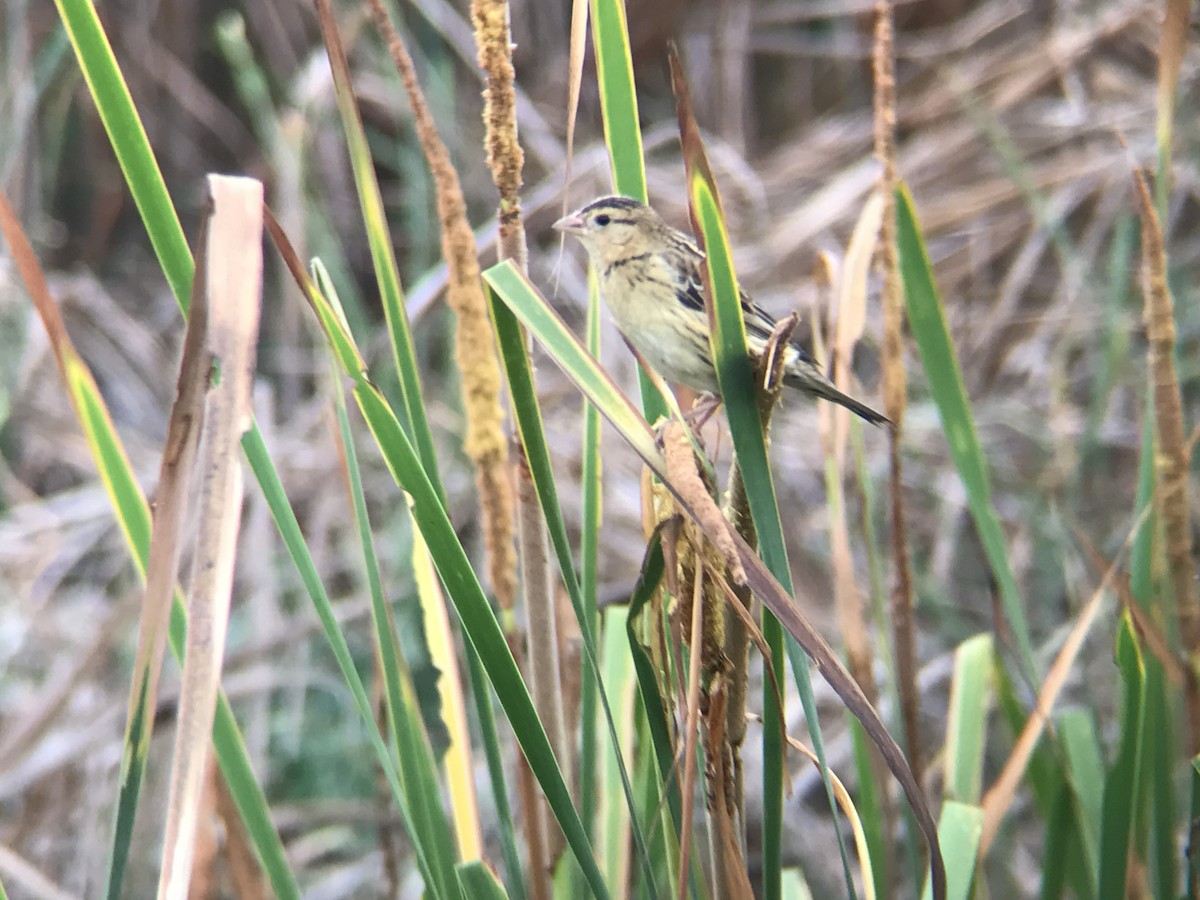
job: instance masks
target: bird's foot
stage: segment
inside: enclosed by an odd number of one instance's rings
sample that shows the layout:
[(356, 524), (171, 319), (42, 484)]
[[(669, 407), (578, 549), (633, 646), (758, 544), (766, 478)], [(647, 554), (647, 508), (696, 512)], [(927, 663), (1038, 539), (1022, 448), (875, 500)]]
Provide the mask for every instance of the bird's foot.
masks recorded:
[(706, 392), (697, 397), (691, 408), (684, 416), (686, 423), (695, 431), (699, 431), (719, 408), (722, 402), (719, 396)]

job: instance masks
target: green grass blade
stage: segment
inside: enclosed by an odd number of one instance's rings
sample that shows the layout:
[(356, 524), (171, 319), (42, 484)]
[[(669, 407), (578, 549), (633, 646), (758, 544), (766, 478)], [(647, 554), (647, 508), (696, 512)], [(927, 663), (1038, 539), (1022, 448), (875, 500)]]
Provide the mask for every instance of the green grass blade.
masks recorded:
[[(1191, 765), (1189, 769), (1190, 781), (1190, 813), (1191, 821), (1200, 821), (1200, 754), (1192, 758)], [(1187, 897), (1195, 897), (1200, 889), (1200, 854), (1193, 854), (1188, 858), (1187, 873)]]
[[(1175, 896), (1177, 892), (1179, 863), (1176, 836), (1176, 799), (1171, 777), (1175, 744), (1171, 700), (1160, 661), (1151, 657), (1146, 660), (1146, 709), (1141, 790), (1145, 793), (1140, 808), (1149, 808), (1152, 878), (1156, 896)], [(1153, 510), (1133, 542), (1130, 558), (1130, 590), (1137, 603), (1157, 620), (1172, 623), (1177, 621), (1171, 613), (1160, 614), (1163, 604), (1161, 593), (1156, 593), (1153, 576), (1155, 527)], [(1151, 387), (1147, 385), (1146, 412), (1139, 461), (1137, 498), (1134, 512), (1139, 515), (1152, 502), (1155, 480), (1154, 439), (1154, 407)], [(1189, 879), (1193, 869), (1188, 865)]]
[[(585, 615), (580, 624), (586, 638), (597, 644), (598, 626), (599, 537), (602, 524), (602, 473), (600, 451), (600, 414), (590, 403), (585, 403), (583, 414), (583, 437), (581, 451), (582, 520), (580, 524), (580, 592)], [(580, 759), (581, 817), (589, 838), (593, 838), (598, 797), (592, 788), (596, 784), (597, 762), (596, 721), (599, 683), (590, 666), (585, 666), (582, 673), (580, 708)], [(587, 331), (588, 352), (594, 357), (598, 357), (600, 346), (599, 298), (596, 293), (595, 281), (591, 278)]]
[(495, 874), (490, 868), (480, 861), (469, 861), (458, 865), (455, 871), (460, 896), (474, 900), (505, 900), (508, 896)]
[(524, 875), (516, 844), (516, 828), (508, 795), (507, 785), (511, 779), (511, 770), (506, 766), (499, 743), (491, 698), (486, 675), (477, 654), (467, 653), (467, 669), (473, 695), (477, 700), (476, 707), (489, 778), (496, 807), (497, 830), (505, 865), (505, 883), (509, 896), (515, 900), (526, 900)]
[(129, 92), (95, 10), (90, 0), (56, 0), (57, 7), (99, 114), (172, 293), (186, 315), (194, 272), (194, 264), (183, 231)]
[(1068, 780), (1074, 806), (1073, 827), (1077, 835), (1089, 887), (1088, 897), (1096, 894), (1096, 877), (1099, 870), (1099, 825), (1101, 821), (1105, 771), (1093, 719), (1088, 713), (1081, 710), (1070, 710), (1061, 716), (1058, 723), (1058, 732), (1065, 755)]
[[(1064, 861), (1077, 860), (1075, 821), (1072, 793), (1068, 785), (1064, 783), (1059, 785), (1051, 813), (1047, 819), (1042, 854), (1042, 874), (1039, 900), (1059, 900), (1064, 894), (1067, 881), (1067, 865)], [(1083, 893), (1078, 896), (1094, 897), (1094, 887), (1091, 893)]]
[(390, 606), (386, 602), (352, 434), (344, 400), (340, 390), (335, 392), (335, 406), (344, 461), (370, 596), (376, 649), (382, 668), (391, 738), (411, 818), (409, 838), (422, 849), (418, 857), (428, 868), (421, 869), (428, 890), (432, 896), (451, 898), (455, 896), (455, 847), (440, 799), (440, 789), (431, 747), (407, 663), (400, 648)]
[(601, 813), (602, 835), (598, 848), (607, 883), (615, 888), (629, 883), (630, 867), (628, 834), (632, 825), (630, 805), (617, 799), (622, 787), (623, 770), (628, 767), (623, 761), (631, 758), (633, 749), (635, 694), (635, 672), (625, 639), (629, 611), (620, 607), (611, 607), (604, 614), (604, 638), (601, 654), (602, 679), (606, 690), (612, 699), (616, 724), (617, 741), (608, 743), (601, 754), (600, 781), (595, 785), (596, 803)]
[(590, 9), (594, 50), (606, 145), (609, 149), (614, 189), (618, 193), (645, 202), (647, 198), (643, 151), (631, 52), (629, 47), (624, 0), (591, 0)]
[[(947, 900), (969, 900), (974, 882), (977, 862), (979, 842), (982, 835), (983, 811), (977, 806), (948, 800), (943, 807), (938, 826), (938, 836), (947, 864)], [(923, 895), (924, 900), (933, 900), (932, 884), (927, 883)]]
[(1178, 877), (1180, 862), (1176, 840), (1176, 802), (1172, 774), (1175, 763), (1175, 741), (1170, 693), (1161, 661), (1149, 655), (1146, 659), (1144, 734), (1142, 738), (1143, 764), (1140, 786), (1142, 795), (1138, 806), (1147, 820), (1138, 832), (1150, 845), (1143, 850), (1151, 866), (1152, 895), (1159, 897), (1177, 897), (1179, 892)]
[(352, 85), (349, 81), (349, 66), (338, 34), (327, 16), (321, 15), (323, 34), (330, 59), (338, 109), (340, 114), (376, 279), (379, 288), (404, 404), (401, 413), (401, 420), (418, 450), (427, 472), (444, 504), (445, 497), (438, 472), (437, 457), (425, 410), (418, 366), (391, 236), (387, 223), (382, 196)]
[[(648, 200), (641, 130), (624, 0), (590, 0), (590, 15), (605, 141), (609, 151), (614, 192), (644, 202)], [(639, 367), (639, 385), (646, 419), (652, 423), (668, 412), (668, 403)]]
[(1138, 795), (1145, 710), (1144, 695), (1145, 665), (1130, 614), (1126, 611), (1121, 617), (1116, 638), (1116, 660), (1122, 676), (1123, 690), (1118, 753), (1106, 779), (1101, 820), (1099, 889), (1097, 896), (1102, 900), (1117, 900), (1126, 896), (1126, 880), (1135, 816), (1135, 799)]
[(436, 490), (400, 424), (380, 394), (369, 382), (360, 381), (355, 388), (355, 397), (397, 483), (409, 496), (414, 517), (428, 544), (435, 566), (458, 612), (464, 631), (479, 656), (533, 771), (596, 897), (607, 897), (607, 891), (562, 774), (522, 678), (491, 609)]
[(871, 865), (870, 872), (864, 872), (864, 878), (870, 877), (873, 883), (875, 896), (882, 895), (887, 884), (892, 863), (889, 858), (890, 840), (886, 827), (888, 820), (885, 812), (873, 762), (870, 739), (857, 720), (850, 718), (850, 724), (857, 792), (856, 807), (858, 811)]
[[(449, 519), (440, 492), (427, 473), (417, 451), (389, 405), (356, 362), (360, 357), (356, 349), (342, 358), (344, 373), (355, 381), (353, 394), (396, 482), (408, 495), (413, 517), (426, 542), (439, 575), (457, 611), (465, 633), (482, 664), (513, 727), (514, 733), (585, 875), (588, 885), (598, 898), (608, 895), (565, 781), (499, 625)], [(344, 328), (344, 319), (335, 313), (318, 312), (323, 325), (336, 331)], [(317, 307), (330, 302), (299, 272), (311, 302)], [(331, 342), (353, 348), (353, 340), (348, 334), (330, 335)]]
[[(713, 331), (710, 338), (717, 374), (763, 562), (789, 595), (794, 593), (782, 524), (768, 458), (753, 373), (747, 350), (739, 287), (716, 189), (705, 163), (692, 166), (689, 183), (693, 211), (703, 236), (712, 306)], [(768, 682), (763, 685), (763, 890), (765, 898), (778, 898), (781, 888), (784, 735), (779, 731), (779, 699)], [(825, 785), (828, 804), (835, 818), (838, 814), (809, 673), (809, 660), (794, 639), (786, 639), (782, 628), (769, 612), (763, 611), (761, 633), (771, 652), (773, 667), (782, 680), (785, 647), (805, 714), (805, 720)], [(847, 849), (840, 830), (836, 833), (849, 895), (855, 894)]]
[(929, 388), (938, 409), (951, 453), (968, 497), (968, 504), (986, 556), (998, 585), (1007, 624), (1014, 638), (1022, 674), (1031, 686), (1039, 683), (1030, 634), (1015, 576), (1008, 558), (1003, 531), (992, 501), (986, 460), (976, 432), (957, 357), (947, 326), (931, 265), (908, 189), (902, 183), (896, 190), (897, 237), (906, 305)]
[[(511, 309), (497, 298), (494, 291), (489, 290), (488, 295), (493, 323), (508, 384), (513, 410), (529, 470), (563, 579), (580, 627), (585, 667), (597, 681), (597, 696), (604, 713), (611, 743), (618, 745), (618, 735), (610, 704), (599, 678), (600, 670), (594, 633), (588, 624), (592, 614), (587, 606), (574, 567), (570, 543), (560, 503), (524, 336)], [(644, 833), (635, 816), (632, 821), (634, 837), (648, 883), (653, 883)], [(622, 760), (618, 755), (616, 759), (631, 815), (635, 807), (632, 786)]]
[(661, 460), (649, 427), (611, 378), (585, 349), (528, 279), (511, 262), (505, 261), (485, 271), (483, 275), (485, 281), (548, 351), (556, 362), (580, 388), (586, 397), (633, 445), (642, 457)]
[(963, 803), (978, 804), (981, 798), (983, 757), (986, 735), (987, 696), (992, 674), (994, 653), (991, 634), (980, 634), (960, 644), (956, 651), (946, 730), (946, 751), (945, 798)]

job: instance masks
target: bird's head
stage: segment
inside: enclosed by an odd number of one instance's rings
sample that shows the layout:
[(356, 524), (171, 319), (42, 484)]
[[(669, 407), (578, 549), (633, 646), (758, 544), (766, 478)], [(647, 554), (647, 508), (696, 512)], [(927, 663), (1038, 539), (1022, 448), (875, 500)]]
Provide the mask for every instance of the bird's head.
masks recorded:
[(648, 206), (636, 200), (621, 196), (606, 196), (592, 201), (573, 213), (557, 221), (553, 226), (556, 230), (577, 237), (584, 246), (595, 265), (601, 267), (608, 263), (643, 251), (642, 246), (651, 247), (655, 238), (665, 226), (658, 214)]

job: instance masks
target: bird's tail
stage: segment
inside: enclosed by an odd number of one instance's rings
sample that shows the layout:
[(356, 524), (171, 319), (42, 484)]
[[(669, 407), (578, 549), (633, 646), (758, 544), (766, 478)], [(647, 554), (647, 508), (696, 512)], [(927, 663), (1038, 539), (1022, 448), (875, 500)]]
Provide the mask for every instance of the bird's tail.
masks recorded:
[(892, 425), (891, 420), (877, 411), (840, 391), (814, 365), (806, 366), (802, 363), (788, 365), (784, 373), (784, 385), (796, 388), (814, 396), (831, 401), (848, 409), (870, 423), (876, 425)]

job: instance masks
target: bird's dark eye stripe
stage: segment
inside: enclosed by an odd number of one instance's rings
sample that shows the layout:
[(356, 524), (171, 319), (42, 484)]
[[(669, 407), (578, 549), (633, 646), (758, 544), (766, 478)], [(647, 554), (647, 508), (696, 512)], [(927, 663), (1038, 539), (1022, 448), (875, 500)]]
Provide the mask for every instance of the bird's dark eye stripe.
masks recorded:
[(627, 218), (616, 218), (606, 214), (600, 214), (594, 217), (595, 222), (603, 227), (610, 224), (634, 224), (634, 220)]

